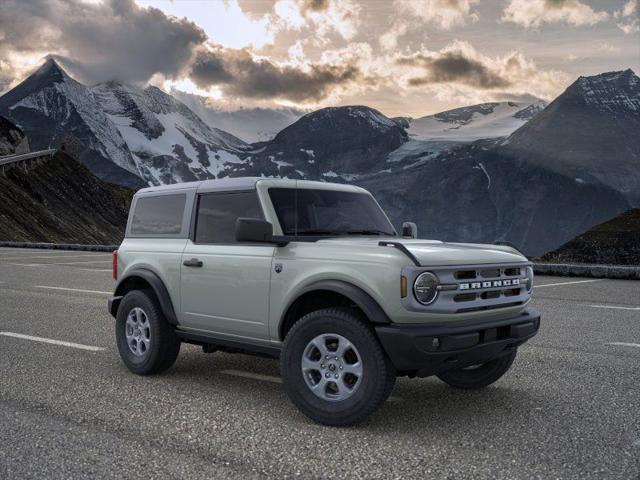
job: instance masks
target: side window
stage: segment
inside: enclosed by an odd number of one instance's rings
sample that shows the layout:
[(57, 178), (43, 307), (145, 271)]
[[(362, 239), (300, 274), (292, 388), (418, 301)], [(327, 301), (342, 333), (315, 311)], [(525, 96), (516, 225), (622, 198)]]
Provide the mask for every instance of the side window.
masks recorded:
[(142, 197), (137, 199), (131, 225), (130, 233), (134, 235), (160, 235), (175, 236), (180, 234), (182, 225), (186, 198), (186, 194), (171, 194), (169, 195), (162, 195)]
[(242, 217), (264, 219), (256, 191), (246, 192), (218, 193), (200, 195), (198, 205), (195, 235), (195, 243), (210, 244), (225, 244), (236, 243), (235, 236), (235, 225), (237, 218)]

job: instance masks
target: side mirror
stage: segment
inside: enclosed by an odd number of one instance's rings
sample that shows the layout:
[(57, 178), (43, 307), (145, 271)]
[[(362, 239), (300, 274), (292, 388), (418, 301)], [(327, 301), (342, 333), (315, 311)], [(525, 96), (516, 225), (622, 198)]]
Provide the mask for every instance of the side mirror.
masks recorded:
[(405, 237), (409, 238), (416, 239), (418, 238), (418, 234), (417, 225), (413, 222), (404, 222), (402, 225), (402, 236)]
[(236, 219), (235, 234), (237, 242), (269, 243), (271, 243), (273, 236), (273, 227), (271, 223), (261, 219), (249, 218), (240, 218)]

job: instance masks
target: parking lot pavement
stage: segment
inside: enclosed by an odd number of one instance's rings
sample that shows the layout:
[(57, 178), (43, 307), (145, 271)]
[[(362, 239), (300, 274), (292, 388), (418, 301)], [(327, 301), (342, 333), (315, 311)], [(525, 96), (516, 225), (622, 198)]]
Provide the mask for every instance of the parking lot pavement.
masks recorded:
[(0, 248), (0, 478), (156, 477), (165, 478), (280, 478), (284, 477), (381, 478), (514, 478), (640, 479), (640, 282), (537, 276), (534, 304), (543, 311), (543, 326), (538, 336), (522, 347), (511, 371), (492, 387), (476, 392), (457, 392), (435, 379), (399, 379), (389, 402), (371, 419), (358, 427), (338, 429), (315, 425), (291, 406), (281, 387), (276, 361), (242, 355), (206, 354), (192, 346), (183, 346), (177, 365), (161, 376), (139, 377), (128, 372), (120, 361), (114, 344), (112, 319), (106, 312), (106, 299), (113, 287), (109, 271), (110, 254)]

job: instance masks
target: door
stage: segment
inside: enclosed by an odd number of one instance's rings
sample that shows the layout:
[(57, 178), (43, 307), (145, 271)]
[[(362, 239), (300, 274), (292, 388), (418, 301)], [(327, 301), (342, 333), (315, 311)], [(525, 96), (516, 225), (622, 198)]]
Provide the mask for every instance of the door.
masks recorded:
[(264, 340), (268, 339), (269, 286), (274, 245), (239, 243), (235, 241), (235, 222), (238, 217), (263, 218), (256, 190), (245, 192), (232, 192), (199, 194), (196, 207), (195, 230), (188, 241), (182, 256), (181, 295), (181, 320), (184, 327), (229, 336)]

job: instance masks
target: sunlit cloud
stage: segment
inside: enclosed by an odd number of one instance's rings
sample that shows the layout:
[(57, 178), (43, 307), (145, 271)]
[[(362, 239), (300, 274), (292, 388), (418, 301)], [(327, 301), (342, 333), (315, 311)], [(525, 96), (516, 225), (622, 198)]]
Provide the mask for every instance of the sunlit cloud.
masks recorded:
[(409, 28), (407, 23), (399, 20), (393, 23), (392, 27), (383, 34), (379, 39), (379, 44), (383, 50), (393, 50), (397, 48), (399, 40), (399, 38), (406, 34)]
[(627, 35), (640, 32), (640, 9), (638, 0), (629, 0), (623, 7), (622, 9), (614, 12), (614, 17), (620, 21), (616, 25)]
[(511, 0), (503, 12), (502, 21), (515, 23), (523, 26), (527, 28), (535, 27), (539, 27), (544, 23), (555, 23), (562, 22), (576, 26), (592, 25), (609, 19), (609, 14), (604, 11), (596, 11), (590, 6), (579, 0)]
[(273, 9), (276, 22), (274, 28), (300, 30), (308, 28), (320, 39), (324, 39), (328, 34), (335, 33), (345, 40), (350, 40), (356, 35), (360, 19), (361, 6), (352, 0), (277, 0)]
[(246, 49), (230, 49), (217, 45), (211, 45), (199, 51), (189, 72), (189, 77), (199, 89), (208, 89), (213, 86), (217, 87), (226, 95), (249, 98), (262, 98), (283, 99), (304, 102), (310, 102), (322, 100), (338, 89), (360, 80), (361, 74), (358, 68), (344, 61), (338, 64), (308, 62), (302, 65), (295, 65), (284, 62), (276, 62), (267, 58), (256, 56)]
[(400, 69), (399, 79), (408, 88), (427, 89), (442, 99), (473, 99), (477, 101), (486, 101), (499, 95), (502, 99), (509, 96), (517, 97), (525, 95), (548, 99), (556, 95), (569, 80), (562, 72), (539, 69), (533, 61), (525, 57), (522, 53), (515, 51), (503, 56), (491, 57), (478, 52), (470, 43), (456, 40), (439, 51), (431, 51), (426, 49), (406, 55), (396, 55), (395, 62)]
[(413, 17), (416, 17), (426, 23), (434, 25), (440, 29), (447, 30), (457, 26), (465, 25), (468, 22), (476, 22), (479, 18), (478, 13), (473, 9), (474, 5), (478, 3), (478, 0), (396, 0), (395, 4), (399, 12), (408, 14)]

